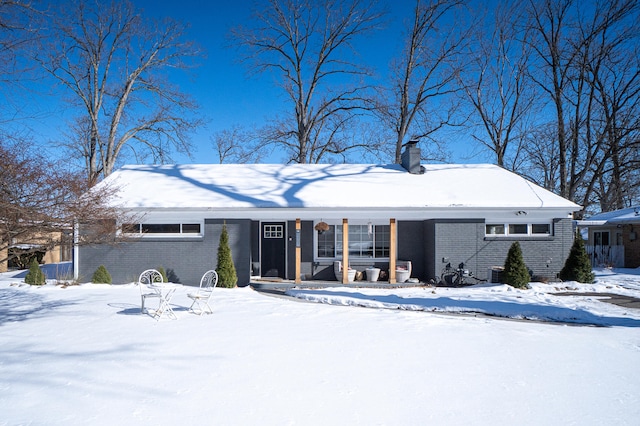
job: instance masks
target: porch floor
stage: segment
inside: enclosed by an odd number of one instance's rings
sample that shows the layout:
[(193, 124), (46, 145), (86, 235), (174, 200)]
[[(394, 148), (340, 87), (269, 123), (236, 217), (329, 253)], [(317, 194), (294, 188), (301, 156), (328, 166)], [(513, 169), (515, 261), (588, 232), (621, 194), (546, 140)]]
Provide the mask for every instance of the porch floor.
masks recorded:
[(251, 279), (249, 285), (256, 290), (285, 290), (293, 288), (308, 289), (318, 289), (332, 287), (363, 288), (384, 288), (388, 289), (399, 288), (420, 287), (431, 286), (433, 285), (422, 282), (410, 282), (390, 284), (389, 282), (381, 281), (374, 282), (366, 281), (356, 281), (346, 284), (341, 283), (337, 281), (309, 280), (303, 280), (300, 284), (296, 284), (294, 280), (262, 278), (264, 279)]

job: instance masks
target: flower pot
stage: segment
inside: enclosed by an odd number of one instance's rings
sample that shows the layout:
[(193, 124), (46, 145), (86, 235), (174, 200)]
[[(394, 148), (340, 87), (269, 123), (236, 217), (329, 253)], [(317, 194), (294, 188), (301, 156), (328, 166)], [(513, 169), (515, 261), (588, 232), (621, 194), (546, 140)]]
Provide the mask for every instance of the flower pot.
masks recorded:
[(396, 270), (396, 282), (401, 283), (403, 283), (407, 281), (410, 277), (410, 272), (406, 270)]
[(380, 272), (380, 268), (376, 268), (372, 267), (373, 268), (368, 268), (366, 269), (367, 281), (371, 282), (375, 282), (378, 281)]

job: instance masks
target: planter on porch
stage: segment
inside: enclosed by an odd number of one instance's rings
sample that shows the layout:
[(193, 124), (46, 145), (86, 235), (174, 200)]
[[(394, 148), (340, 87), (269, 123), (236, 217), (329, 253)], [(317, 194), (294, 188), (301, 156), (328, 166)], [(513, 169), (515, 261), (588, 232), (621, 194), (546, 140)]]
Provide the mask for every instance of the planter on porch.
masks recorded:
[(396, 272), (396, 282), (401, 283), (403, 283), (407, 281), (410, 277), (410, 271), (409, 271), (405, 269), (397, 269)]
[[(334, 273), (337, 281), (342, 281), (342, 265), (341, 261), (334, 261)], [(356, 274), (357, 270), (350, 268), (348, 270), (348, 282), (353, 282), (355, 279)]]
[(374, 282), (378, 281), (380, 272), (380, 268), (371, 267), (366, 269), (367, 281), (372, 282)]

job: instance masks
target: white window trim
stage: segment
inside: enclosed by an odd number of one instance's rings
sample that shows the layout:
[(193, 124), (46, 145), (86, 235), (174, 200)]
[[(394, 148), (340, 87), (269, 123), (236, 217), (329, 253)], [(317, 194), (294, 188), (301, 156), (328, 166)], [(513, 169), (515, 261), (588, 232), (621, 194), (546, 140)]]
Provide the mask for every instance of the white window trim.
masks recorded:
[[(170, 221), (147, 221), (136, 223), (139, 227), (139, 232), (131, 233), (122, 232), (122, 227), (124, 223), (120, 224), (117, 232), (121, 235), (130, 236), (138, 238), (147, 239), (161, 238), (166, 239), (178, 239), (191, 238), (196, 239), (204, 237), (204, 221), (199, 221), (177, 222), (180, 226), (180, 233), (141, 233), (141, 226), (144, 224), (150, 225), (165, 224), (176, 224), (176, 222)], [(186, 233), (182, 232), (182, 226), (185, 224), (200, 224), (200, 233)]]
[[(325, 257), (318, 257), (318, 231), (314, 228), (320, 221), (314, 221), (313, 243), (314, 261), (319, 262), (332, 262), (336, 260), (341, 260), (343, 256)], [(371, 221), (355, 220), (347, 222), (349, 226), (359, 225), (360, 226), (367, 226), (370, 224), (374, 226), (388, 226), (391, 224), (387, 221)], [(389, 261), (390, 257), (360, 257), (349, 255), (349, 259), (355, 262), (376, 261), (382, 262)], [(325, 220), (324, 222), (331, 226), (341, 226), (343, 225), (342, 221), (335, 221)], [(396, 229), (396, 242), (397, 240), (397, 227)], [(390, 234), (389, 239), (393, 238)], [(336, 250), (335, 246), (333, 250)]]
[[(524, 237), (543, 238), (553, 236), (553, 222), (531, 222), (527, 223), (515, 222), (491, 221), (485, 221), (485, 237), (492, 238), (519, 238), (517, 237), (526, 238)], [(492, 225), (499, 225), (503, 226), (505, 230), (505, 234), (491, 234), (487, 233), (487, 227)], [(510, 225), (527, 225), (527, 233), (510, 233), (509, 230)], [(548, 225), (549, 233), (533, 233), (533, 225)]]
[[(263, 226), (263, 233), (262, 238), (269, 239), (280, 239), (284, 238), (284, 224), (268, 224)], [(266, 234), (269, 233), (269, 235)]]

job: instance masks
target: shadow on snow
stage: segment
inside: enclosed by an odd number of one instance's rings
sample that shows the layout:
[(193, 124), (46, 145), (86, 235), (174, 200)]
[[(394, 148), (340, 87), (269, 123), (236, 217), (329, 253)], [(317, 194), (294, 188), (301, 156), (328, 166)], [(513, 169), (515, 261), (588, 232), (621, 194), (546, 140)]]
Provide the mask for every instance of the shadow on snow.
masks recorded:
[(0, 289), (0, 326), (6, 323), (22, 321), (42, 317), (60, 308), (67, 306), (75, 305), (77, 302), (56, 300), (52, 301), (47, 301), (40, 295), (29, 292), (16, 291), (13, 289)]
[(350, 305), (376, 308), (380, 308), (448, 313), (476, 313), (496, 317), (576, 324), (608, 327), (612, 326), (631, 327), (640, 327), (640, 319), (600, 316), (585, 310), (574, 309), (558, 306), (550, 306), (500, 301), (461, 300), (448, 297), (428, 298), (402, 298), (395, 295), (368, 295), (360, 293), (326, 291), (320, 290), (296, 290), (288, 293), (294, 297), (317, 302), (316, 296), (331, 298), (337, 297), (348, 299)]

